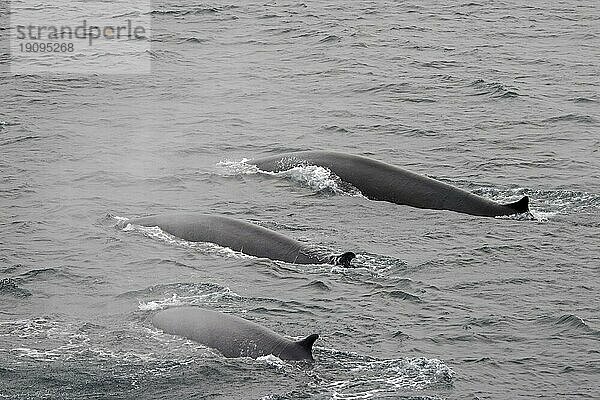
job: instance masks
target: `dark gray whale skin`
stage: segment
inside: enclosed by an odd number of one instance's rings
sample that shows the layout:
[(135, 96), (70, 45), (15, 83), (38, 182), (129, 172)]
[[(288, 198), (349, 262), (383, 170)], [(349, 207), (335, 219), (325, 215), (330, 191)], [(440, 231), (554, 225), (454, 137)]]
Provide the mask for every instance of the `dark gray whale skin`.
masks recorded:
[(414, 173), (395, 166), (365, 157), (336, 152), (322, 151), (303, 151), (283, 154), (248, 161), (263, 171), (278, 172), (287, 170), (297, 166), (315, 165), (327, 168), (341, 179), (359, 189), (364, 196), (372, 200), (381, 200), (420, 208), (431, 209), (449, 210), (474, 215), (492, 217), (528, 212), (529, 197), (525, 196), (517, 202), (506, 204), (500, 204), (465, 191), (456, 187), (425, 176)]
[(188, 213), (168, 214), (138, 218), (126, 222), (132, 224), (150, 227), (157, 226), (169, 234), (188, 241), (199, 242), (211, 242), (249, 255), (292, 263), (303, 264), (318, 264), (329, 263), (338, 265), (349, 266), (351, 261), (356, 255), (350, 251), (338, 256), (324, 254), (308, 247), (302, 243), (272, 230), (244, 221), (225, 216)]
[(152, 317), (152, 324), (159, 329), (167, 333), (187, 338), (219, 351), (223, 356), (231, 358), (242, 357), (248, 357), (255, 358), (271, 354), (283, 360), (314, 360), (312, 354), (312, 346), (319, 335), (313, 334), (300, 341), (293, 341), (283, 337), (276, 333), (251, 321), (232, 315), (194, 307), (177, 307), (160, 311)]

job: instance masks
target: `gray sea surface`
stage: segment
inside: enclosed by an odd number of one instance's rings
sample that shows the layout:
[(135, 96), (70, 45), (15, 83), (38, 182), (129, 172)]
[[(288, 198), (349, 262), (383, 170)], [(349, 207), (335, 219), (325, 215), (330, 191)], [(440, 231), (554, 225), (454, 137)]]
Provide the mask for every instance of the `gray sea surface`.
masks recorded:
[[(280, 1), (223, 3), (159, 0), (152, 3), (151, 75), (57, 74), (0, 74), (0, 398), (15, 399), (399, 399), (600, 399), (600, 5), (595, 1), (419, 1), (298, 2)], [(243, 160), (305, 149), (328, 149), (367, 156), (430, 176), (500, 202), (514, 201), (526, 194), (531, 198), (531, 216), (486, 218), (371, 201), (342, 186), (324, 169), (307, 167), (279, 174), (259, 173)], [(126, 218), (175, 211), (225, 214), (259, 224), (313, 245), (359, 254), (355, 268), (291, 264), (249, 257), (215, 246), (178, 241), (157, 229), (124, 228)], [(275, 357), (228, 359), (198, 344), (160, 332), (148, 322), (156, 310), (178, 305), (194, 305), (242, 316), (294, 339), (318, 332), (314, 363), (283, 362)], [(43, 0), (36, 6), (56, 14), (60, 9)]]

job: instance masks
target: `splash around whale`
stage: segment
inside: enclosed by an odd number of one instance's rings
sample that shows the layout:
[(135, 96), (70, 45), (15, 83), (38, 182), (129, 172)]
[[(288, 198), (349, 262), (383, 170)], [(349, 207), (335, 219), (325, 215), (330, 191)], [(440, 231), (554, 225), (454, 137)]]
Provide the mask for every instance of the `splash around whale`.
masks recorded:
[(130, 224), (151, 227), (157, 226), (162, 230), (176, 237), (193, 242), (210, 242), (252, 256), (299, 264), (322, 264), (326, 263), (345, 266), (350, 266), (350, 262), (357, 256), (352, 252), (348, 252), (338, 255), (325, 254), (322, 250), (314, 249), (296, 240), (274, 231), (248, 222), (226, 216), (191, 213), (178, 213), (152, 216), (133, 219), (126, 222)]
[(261, 170), (271, 172), (281, 172), (300, 166), (314, 165), (328, 169), (342, 180), (353, 185), (367, 198), (373, 200), (379, 200), (426, 209), (448, 210), (479, 216), (494, 217), (529, 212), (529, 199), (526, 195), (517, 202), (506, 204), (500, 204), (468, 192), (446, 183), (408, 171), (399, 167), (365, 157), (336, 152), (324, 151), (303, 151), (299, 152), (286, 153), (248, 161), (248, 163), (256, 166)]
[(219, 351), (222, 355), (229, 358), (244, 357), (256, 358), (268, 355), (273, 355), (283, 360), (306, 360), (313, 361), (312, 348), (319, 335), (313, 334), (299, 341), (290, 340), (266, 328), (246, 319), (229, 314), (193, 307), (177, 307), (160, 311), (152, 317), (152, 324), (163, 332), (187, 338)]

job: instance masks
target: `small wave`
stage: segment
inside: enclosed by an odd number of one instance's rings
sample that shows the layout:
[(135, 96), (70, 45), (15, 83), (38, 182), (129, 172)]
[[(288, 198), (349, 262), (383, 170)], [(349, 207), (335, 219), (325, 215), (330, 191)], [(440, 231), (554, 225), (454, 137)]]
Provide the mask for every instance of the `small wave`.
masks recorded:
[(405, 30), (423, 32), (433, 30), (431, 29), (433, 28), (414, 25), (408, 25), (404, 26), (394, 26), (390, 29), (393, 30)]
[(41, 138), (40, 136), (22, 136), (20, 137), (13, 138), (11, 139), (7, 139), (1, 142), (0, 141), (0, 146), (5, 146), (23, 142), (31, 140), (37, 140)]
[(357, 124), (356, 129), (365, 132), (369, 132), (370, 135), (373, 132), (383, 135), (398, 135), (410, 137), (436, 137), (440, 135), (440, 132), (435, 130), (429, 130), (417, 128), (413, 128), (406, 126), (393, 123), (387, 124), (358, 125)]
[(296, 32), (299, 29), (295, 28), (291, 28), (287, 27), (288, 28), (278, 27), (269, 27), (271, 28), (264, 29), (261, 31), (267, 34), (273, 34), (278, 35)]
[(475, 289), (479, 289), (486, 286), (491, 286), (495, 287), (499, 285), (501, 286), (506, 285), (527, 285), (533, 282), (544, 282), (546, 281), (536, 280), (531, 278), (527, 278), (513, 277), (514, 278), (498, 279), (485, 280), (469, 281), (463, 282), (450, 286), (449, 289), (454, 290)]
[(314, 280), (309, 283), (305, 285), (302, 286), (308, 288), (313, 288), (322, 291), (330, 291), (331, 289), (326, 283), (320, 280)]
[(400, 330), (398, 330), (392, 334), (392, 337), (398, 339), (402, 341), (409, 339), (410, 339), (410, 335), (407, 334)]
[(348, 133), (350, 132), (348, 129), (341, 127), (337, 125), (326, 125), (322, 127), (323, 130), (327, 132), (342, 133)]
[(540, 319), (544, 322), (548, 322), (555, 326), (560, 327), (567, 331), (577, 331), (594, 335), (600, 337), (600, 330), (595, 329), (588, 325), (583, 319), (578, 316), (574, 314), (566, 314), (556, 317), (543, 317)]
[(118, 19), (116, 18), (130, 17), (134, 16), (135, 17), (140, 15), (140, 11), (129, 11), (131, 12), (126, 12), (118, 14), (112, 15), (111, 18)]
[(363, 93), (381, 93), (379, 92), (395, 94), (412, 92), (408, 84), (409, 83), (401, 82), (399, 83), (383, 83), (373, 86), (366, 88), (353, 89), (354, 92)]
[[(175, 61), (180, 62), (181, 60), (181, 55), (177, 52), (169, 50), (161, 49), (153, 49), (144, 51), (148, 53), (152, 60), (163, 60), (171, 62)], [(157, 37), (153, 37), (153, 41), (161, 41)]]
[(570, 101), (577, 103), (597, 103), (598, 101), (594, 99), (590, 98), (582, 97), (578, 97), (570, 99)]
[(0, 295), (8, 295), (16, 297), (26, 297), (31, 296), (31, 293), (27, 290), (18, 286), (17, 282), (11, 278), (5, 278), (0, 281)]
[(329, 35), (319, 40), (319, 43), (336, 43), (341, 41), (342, 40), (339, 36), (335, 35)]
[(453, 60), (432, 60), (434, 61), (422, 62), (418, 63), (423, 67), (428, 68), (442, 69), (444, 68), (455, 67), (460, 64), (457, 61)]
[(591, 116), (587, 115), (569, 114), (564, 115), (556, 116), (545, 119), (541, 122), (551, 124), (565, 122), (576, 122), (588, 124), (594, 124), (597, 122), (595, 118)]
[(469, 86), (473, 87), (479, 90), (475, 95), (488, 95), (493, 98), (509, 98), (516, 97), (520, 96), (515, 88), (511, 88), (499, 82), (487, 82), (483, 79), (479, 79), (472, 82)]
[(428, 98), (402, 98), (401, 100), (402, 102), (417, 103), (433, 103), (437, 102), (437, 100)]
[(419, 296), (400, 290), (389, 290), (391, 291), (381, 290), (383, 291), (378, 291), (373, 294), (389, 297), (391, 297), (418, 303), (422, 302), (421, 298)]
[(210, 40), (205, 38), (189, 37), (184, 37), (180, 38), (178, 43), (203, 43), (208, 41)]
[(573, 314), (566, 314), (568, 315), (563, 315), (559, 317), (555, 320), (556, 325), (562, 325), (575, 328), (589, 328), (583, 320), (579, 317)]
[(62, 268), (58, 267), (57, 268), (51, 267), (46, 268), (42, 268), (32, 269), (26, 272), (19, 274), (17, 278), (21, 281), (45, 280), (57, 278), (65, 278), (71, 280), (78, 278), (77, 276), (66, 271)]
[(148, 14), (157, 15), (166, 15), (183, 16), (191, 14), (192, 15), (213, 14), (218, 13), (224, 10), (226, 6), (222, 7), (205, 7), (183, 8), (159, 9), (152, 10)]

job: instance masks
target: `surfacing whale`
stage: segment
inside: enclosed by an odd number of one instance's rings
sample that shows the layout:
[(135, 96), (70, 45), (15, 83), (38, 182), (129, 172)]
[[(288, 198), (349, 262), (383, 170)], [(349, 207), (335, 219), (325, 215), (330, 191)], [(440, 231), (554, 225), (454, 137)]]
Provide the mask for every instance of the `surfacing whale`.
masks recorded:
[(300, 341), (292, 341), (268, 329), (248, 320), (232, 315), (194, 307), (175, 307), (158, 312), (152, 319), (152, 324), (159, 329), (167, 333), (187, 338), (219, 351), (223, 356), (231, 358), (240, 357), (247, 357), (256, 358), (271, 354), (283, 360), (314, 360), (312, 353), (312, 347), (319, 335), (313, 334)]
[(157, 226), (164, 231), (172, 235), (185, 240), (195, 242), (211, 242), (248, 255), (299, 264), (320, 264), (327, 263), (345, 266), (349, 266), (351, 261), (356, 255), (352, 252), (347, 252), (340, 255), (328, 255), (318, 250), (310, 248), (304, 244), (272, 230), (244, 221), (224, 216), (187, 213), (168, 214), (138, 218), (126, 222), (131, 224), (149, 227)]
[(366, 197), (372, 200), (381, 200), (420, 208), (431, 209), (449, 210), (473, 215), (493, 217), (528, 212), (529, 197), (525, 196), (518, 201), (507, 204), (500, 204), (434, 179), (411, 172), (395, 166), (365, 157), (336, 152), (322, 151), (303, 151), (281, 154), (247, 161), (264, 171), (278, 172), (301, 166), (314, 165), (328, 169), (342, 180), (353, 185)]

